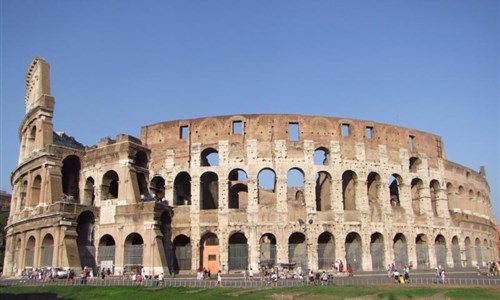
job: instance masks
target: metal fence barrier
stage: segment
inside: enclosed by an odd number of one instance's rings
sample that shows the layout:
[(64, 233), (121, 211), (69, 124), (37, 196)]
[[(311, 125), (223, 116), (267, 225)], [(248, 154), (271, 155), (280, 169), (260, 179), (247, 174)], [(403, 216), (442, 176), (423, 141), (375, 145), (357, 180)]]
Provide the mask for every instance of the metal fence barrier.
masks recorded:
[[(0, 285), (7, 286), (139, 286), (156, 288), (173, 287), (189, 287), (204, 288), (215, 287), (216, 283), (216, 279), (204, 280), (199, 280), (192, 278), (168, 278), (163, 282), (159, 282), (153, 279), (148, 279), (141, 282), (135, 282), (130, 279), (120, 278), (103, 279), (95, 278), (91, 280), (83, 281), (79, 278), (71, 280), (62, 279), (46, 280), (39, 280), (5, 279), (0, 281)], [(361, 277), (335, 277), (324, 284), (320, 281), (310, 282), (306, 279), (281, 279), (276, 282), (272, 282), (258, 278), (251, 280), (246, 280), (242, 278), (230, 277), (222, 279), (222, 286), (226, 287), (243, 288), (286, 287), (313, 285), (328, 285), (332, 286), (357, 285), (395, 285), (399, 284), (394, 279), (382, 276), (376, 278), (359, 276)], [(412, 277), (409, 282), (404, 284), (409, 286), (416, 285), (430, 285), (477, 286), (496, 286), (500, 285), (500, 278), (448, 278), (443, 282), (437, 278), (423, 277)]]

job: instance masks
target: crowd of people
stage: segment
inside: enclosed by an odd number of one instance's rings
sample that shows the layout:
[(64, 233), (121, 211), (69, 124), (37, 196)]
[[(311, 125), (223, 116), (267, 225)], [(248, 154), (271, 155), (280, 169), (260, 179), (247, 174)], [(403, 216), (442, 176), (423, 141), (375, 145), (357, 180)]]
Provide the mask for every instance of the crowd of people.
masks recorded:
[(402, 269), (402, 273), (399, 271), (394, 263), (387, 265), (388, 277), (393, 279), (395, 283), (404, 284), (409, 283), (410, 281), (410, 275), (409, 277), (410, 271), (410, 265), (405, 265)]
[[(293, 268), (286, 263), (287, 267), (283, 267), (279, 264), (275, 267), (262, 266), (256, 271), (250, 267), (243, 272), (244, 280), (247, 281), (260, 280), (264, 281), (269, 285), (278, 285), (278, 281), (282, 279), (297, 279), (306, 281), (310, 285), (328, 285), (331, 280), (336, 276), (354, 276), (353, 266), (348, 263), (346, 269), (342, 260), (338, 260), (331, 265), (331, 273), (327, 270), (322, 270), (314, 271), (310, 268), (305, 275), (300, 267)], [(84, 285), (90, 282), (96, 277), (103, 280), (112, 274), (111, 268), (97, 268), (94, 272), (93, 268), (86, 266), (82, 268), (79, 278), (75, 275), (75, 271), (71, 269), (53, 268), (49, 267), (35, 268), (27, 268), (22, 271), (22, 280), (45, 281), (60, 279), (65, 279), (72, 284), (74, 284), (74, 278), (77, 277), (77, 282)], [(124, 278), (128, 278), (140, 286), (144, 280), (148, 279), (152, 282), (153, 286), (163, 286), (165, 281), (165, 277), (163, 273), (152, 276), (147, 275), (143, 266), (138, 265), (133, 267), (128, 271), (123, 273)], [(413, 268), (411, 263), (399, 269), (393, 263), (387, 265), (387, 271), (388, 277), (392, 279), (394, 283), (403, 284), (410, 283), (410, 270)], [(476, 264), (477, 275), (500, 276), (500, 263), (495, 261), (486, 263), (486, 273), (482, 272), (480, 265)], [(447, 283), (447, 271), (440, 265), (435, 268), (435, 283), (443, 284)], [(197, 280), (211, 280), (211, 270), (200, 266), (197, 270)], [(220, 269), (216, 274), (216, 286), (222, 286), (222, 273)]]

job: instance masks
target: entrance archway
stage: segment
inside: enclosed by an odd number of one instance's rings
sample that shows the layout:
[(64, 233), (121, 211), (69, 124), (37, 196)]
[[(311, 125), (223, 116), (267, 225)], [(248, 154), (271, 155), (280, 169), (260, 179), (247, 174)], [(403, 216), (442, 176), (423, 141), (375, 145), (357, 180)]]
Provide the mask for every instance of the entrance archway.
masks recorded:
[(115, 255), (115, 240), (111, 235), (107, 234), (100, 238), (99, 242), (98, 253), (98, 259), (99, 265), (103, 271), (105, 269), (110, 269), (110, 273), (114, 273)]
[(95, 220), (94, 214), (90, 211), (83, 211), (79, 216), (77, 220), (77, 232), (78, 236), (77, 238), (77, 242), (81, 265), (81, 267), (87, 266), (88, 267), (95, 268), (96, 264), (95, 255), (94, 234)]
[(270, 268), (275, 266), (276, 262), (276, 239), (274, 235), (270, 233), (269, 233), (262, 235), (259, 241), (260, 249), (260, 265), (264, 265)]
[(228, 251), (229, 257), (229, 270), (245, 270), (248, 265), (248, 250), (247, 239), (243, 233), (239, 232), (232, 235), (229, 239)]
[(133, 266), (138, 265), (142, 266), (143, 262), (143, 243), (144, 245), (143, 239), (141, 235), (137, 233), (132, 233), (127, 236), (125, 241), (124, 250), (124, 268), (132, 267)]
[(205, 234), (202, 238), (200, 242), (200, 259), (201, 257), (200, 265), (208, 270), (214, 275), (220, 268), (220, 260), (219, 241), (218, 236), (210, 232)]
[(361, 270), (362, 266), (362, 243), (361, 236), (355, 232), (350, 232), (346, 237), (345, 243), (346, 259), (346, 268), (350, 264), (354, 270)]
[(182, 270), (191, 270), (191, 264), (192, 250), (190, 238), (184, 235), (180, 235), (175, 238), (173, 242), (174, 246), (174, 269), (176, 272)]

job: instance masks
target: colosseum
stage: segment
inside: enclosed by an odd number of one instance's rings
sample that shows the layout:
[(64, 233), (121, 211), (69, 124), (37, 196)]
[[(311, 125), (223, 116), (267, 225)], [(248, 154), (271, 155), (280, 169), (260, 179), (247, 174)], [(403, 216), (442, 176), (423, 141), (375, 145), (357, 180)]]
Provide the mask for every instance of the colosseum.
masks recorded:
[(284, 263), (313, 270), (330, 269), (333, 263), (339, 260), (359, 270), (381, 270), (391, 263), (401, 266), (411, 263), (414, 268), (427, 269), (440, 265), (458, 269), (499, 259), (496, 249), (496, 221), (493, 217), (488, 185), (484, 167), (479, 172), (447, 160), (441, 137), (413, 129), (367, 121), (332, 117), (289, 114), (236, 115), (169, 121), (143, 126), (139, 138), (124, 134), (103, 139), (93, 146), (85, 146), (62, 132), (53, 132), (54, 98), (50, 93), (50, 66), (41, 58), (35, 58), (30, 64), (26, 77), (25, 114), (19, 127), (20, 147), (18, 165), (12, 173), (13, 196), (7, 231), (4, 275), (17, 276), (25, 269), (46, 266), (80, 269), (84, 266), (111, 269), (114, 274), (122, 274), (138, 264), (149, 274), (193, 273), (201, 266), (215, 272), (234, 273)]

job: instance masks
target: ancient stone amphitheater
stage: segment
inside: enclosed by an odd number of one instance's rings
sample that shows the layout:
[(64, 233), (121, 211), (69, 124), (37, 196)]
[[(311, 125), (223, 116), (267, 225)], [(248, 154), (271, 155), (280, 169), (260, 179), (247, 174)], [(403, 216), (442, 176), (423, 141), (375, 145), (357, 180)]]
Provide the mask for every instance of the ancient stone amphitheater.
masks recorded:
[(289, 115), (238, 115), (171, 121), (144, 126), (140, 138), (120, 134), (114, 139), (106, 138), (93, 146), (83, 146), (73, 138), (53, 131), (54, 100), (50, 91), (49, 66), (42, 58), (35, 58), (30, 65), (26, 78), (26, 113), (19, 127), (20, 147), (18, 164), (12, 174), (13, 194), (7, 233), (4, 275), (19, 275), (23, 269), (47, 266), (79, 269), (85, 266), (110, 269), (115, 274), (121, 274), (138, 265), (144, 266), (146, 273), (194, 272), (201, 266), (212, 271), (234, 272), (285, 263), (296, 268), (319, 270), (330, 269), (335, 260), (351, 265), (358, 270), (382, 270), (391, 262), (400, 267), (411, 263), (415, 268), (432, 268), (438, 265), (456, 268), (486, 264), (489, 260), (498, 259), (495, 236), (496, 222), (492, 214), (488, 183), (483, 168), (478, 172), (447, 160), (441, 137), (426, 132), (368, 121), (321, 116)]

